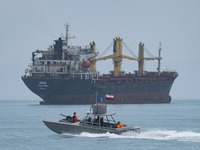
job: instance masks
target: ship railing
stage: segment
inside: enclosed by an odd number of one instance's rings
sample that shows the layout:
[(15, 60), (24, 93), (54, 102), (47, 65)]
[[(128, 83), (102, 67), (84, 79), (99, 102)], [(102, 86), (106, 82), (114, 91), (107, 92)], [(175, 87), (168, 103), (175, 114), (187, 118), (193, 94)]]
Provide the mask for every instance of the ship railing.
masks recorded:
[(70, 74), (72, 79), (74, 80), (75, 79), (87, 80), (90, 79), (94, 80), (98, 80), (99, 73), (98, 75), (98, 73), (74, 73)]
[(90, 80), (88, 79), (93, 80), (98, 80), (99, 74), (100, 73), (90, 73), (92, 72), (86, 73), (73, 73), (57, 72), (46, 72), (39, 70), (33, 70), (35, 71), (31, 70), (26, 71), (31, 75), (34, 74), (50, 74), (55, 77), (58, 76), (63, 76), (63, 75), (69, 78), (75, 80), (75, 79), (86, 80)]

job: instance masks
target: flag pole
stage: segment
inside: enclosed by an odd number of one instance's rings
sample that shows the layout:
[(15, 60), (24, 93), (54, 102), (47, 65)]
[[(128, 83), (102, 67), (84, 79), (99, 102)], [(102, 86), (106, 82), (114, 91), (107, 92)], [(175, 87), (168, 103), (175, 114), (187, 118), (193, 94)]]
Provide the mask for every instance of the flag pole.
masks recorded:
[(97, 103), (97, 90), (96, 92), (96, 105)]
[(106, 93), (105, 96), (105, 101), (104, 99), (105, 104), (107, 104), (106, 101)]
[(98, 91), (96, 91), (96, 101), (97, 111), (97, 115), (98, 113), (98, 106), (97, 97)]

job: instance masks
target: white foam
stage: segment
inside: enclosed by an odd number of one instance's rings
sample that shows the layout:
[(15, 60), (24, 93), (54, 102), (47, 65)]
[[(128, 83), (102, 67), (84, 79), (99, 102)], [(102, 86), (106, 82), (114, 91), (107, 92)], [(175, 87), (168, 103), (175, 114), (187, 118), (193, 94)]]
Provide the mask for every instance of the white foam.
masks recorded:
[(98, 138), (104, 137), (111, 138), (127, 138), (144, 139), (161, 140), (171, 140), (184, 141), (195, 142), (199, 142), (200, 144), (200, 133), (198, 133), (190, 131), (185, 131), (167, 130), (148, 130), (150, 131), (141, 132), (140, 134), (135, 132), (131, 131), (126, 132), (119, 135), (111, 133), (106, 132), (108, 133), (97, 134), (84, 132), (79, 135), (64, 134), (64, 135), (73, 136), (83, 137)]

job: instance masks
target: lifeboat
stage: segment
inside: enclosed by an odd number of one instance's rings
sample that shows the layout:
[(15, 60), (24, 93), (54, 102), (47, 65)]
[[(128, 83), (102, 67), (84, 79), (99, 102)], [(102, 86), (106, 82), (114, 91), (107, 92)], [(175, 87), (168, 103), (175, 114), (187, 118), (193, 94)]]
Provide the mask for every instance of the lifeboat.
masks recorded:
[(83, 61), (81, 65), (82, 67), (87, 68), (91, 66), (91, 63), (87, 61)]

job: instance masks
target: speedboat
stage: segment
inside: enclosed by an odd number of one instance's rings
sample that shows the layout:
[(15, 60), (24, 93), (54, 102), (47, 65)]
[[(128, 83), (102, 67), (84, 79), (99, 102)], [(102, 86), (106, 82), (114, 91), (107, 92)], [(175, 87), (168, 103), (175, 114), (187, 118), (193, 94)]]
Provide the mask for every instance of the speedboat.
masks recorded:
[(77, 122), (73, 122), (71, 117), (62, 114), (60, 114), (66, 118), (64, 118), (62, 119), (57, 121), (43, 120), (44, 124), (51, 130), (59, 134), (67, 133), (70, 134), (81, 134), (82, 132), (97, 133), (107, 133), (107, 132), (111, 133), (120, 134), (127, 131), (133, 131), (137, 133), (140, 133), (140, 127), (136, 126), (123, 125), (123, 127), (117, 128), (116, 127), (117, 122), (114, 120), (113, 115), (115, 115), (115, 113), (107, 113), (107, 105), (105, 104), (98, 103), (91, 105), (90, 110), (91, 111), (86, 112), (86, 116), (81, 120), (77, 120)]

